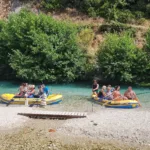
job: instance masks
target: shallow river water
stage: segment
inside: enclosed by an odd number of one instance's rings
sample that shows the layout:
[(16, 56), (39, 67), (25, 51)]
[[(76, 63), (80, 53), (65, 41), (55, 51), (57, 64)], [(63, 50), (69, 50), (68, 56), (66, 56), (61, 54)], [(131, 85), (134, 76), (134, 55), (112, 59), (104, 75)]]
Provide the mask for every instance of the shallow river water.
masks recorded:
[[(61, 105), (68, 107), (71, 106), (75, 108), (83, 108), (81, 105), (84, 105), (84, 108), (90, 109), (91, 109), (92, 102), (90, 96), (91, 98), (91, 84), (85, 83), (74, 83), (70, 84), (51, 84), (47, 85), (50, 89), (51, 93), (59, 93), (63, 95), (64, 97), (63, 101)], [(146, 109), (150, 108), (150, 88), (138, 87), (133, 87), (133, 89), (136, 93), (143, 106), (143, 108), (147, 108)], [(18, 91), (19, 83), (11, 82), (7, 82), (1, 81), (0, 84), (0, 94), (5, 93), (17, 93)], [(123, 94), (127, 88), (127, 86), (121, 86), (121, 93)]]

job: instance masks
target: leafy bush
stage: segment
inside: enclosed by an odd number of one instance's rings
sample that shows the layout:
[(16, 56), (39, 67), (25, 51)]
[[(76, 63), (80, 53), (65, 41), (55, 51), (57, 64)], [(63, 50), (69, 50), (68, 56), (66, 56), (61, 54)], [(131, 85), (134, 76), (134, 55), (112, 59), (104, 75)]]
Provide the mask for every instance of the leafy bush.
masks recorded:
[(122, 23), (118, 22), (115, 22), (113, 21), (109, 23), (106, 23), (100, 26), (99, 29), (100, 32), (105, 32), (112, 33), (125, 31), (129, 31), (131, 33), (129, 34), (135, 35), (136, 31), (136, 29), (132, 27)]
[(84, 28), (86, 29), (82, 29), (78, 34), (77, 40), (79, 45), (81, 45), (79, 46), (85, 50), (87, 50), (87, 49), (93, 40), (94, 36), (93, 30), (89, 28)]
[(129, 10), (125, 10), (121, 11), (121, 9), (118, 14), (118, 21), (124, 23), (128, 22), (131, 23), (133, 19), (135, 19), (134, 13), (133, 15), (132, 12)]
[(138, 85), (145, 87), (150, 87), (150, 83), (145, 83), (143, 82)]
[(150, 54), (150, 28), (146, 34), (146, 42), (145, 47), (146, 51)]
[(113, 20), (125, 23), (127, 22), (131, 22), (134, 20), (139, 19), (149, 14), (149, 2), (147, 1), (140, 0), (134, 1), (136, 0), (131, 1), (127, 0), (81, 0), (57, 0), (43, 0), (42, 3), (43, 7), (47, 9), (48, 10), (53, 10), (65, 8), (69, 7), (78, 9), (78, 10), (87, 14), (92, 17), (94, 17), (99, 16), (104, 17), (109, 20)]
[(7, 48), (8, 43), (9, 45), (8, 40), (7, 42), (4, 38), (5, 34), (3, 31), (6, 26), (6, 22), (1, 20), (0, 21), (0, 79), (8, 79), (6, 80), (10, 79), (14, 79), (14, 75), (13, 71), (10, 67), (8, 63), (8, 58), (9, 50)]
[(0, 20), (0, 34), (5, 24), (4, 21)]
[(144, 12), (139, 11), (135, 11), (134, 14), (136, 19), (140, 19), (144, 17)]
[(146, 7), (146, 12), (149, 17), (150, 15), (150, 4), (147, 4)]
[(146, 82), (149, 81), (150, 77), (149, 78), (150, 74), (150, 60), (146, 52), (142, 50), (138, 50), (136, 53), (136, 58), (133, 63), (132, 69), (132, 73), (134, 77), (135, 80), (136, 78), (136, 82), (140, 83), (142, 81)]
[(144, 48), (147, 53), (148, 59), (149, 60), (147, 64), (147, 71), (145, 75), (146, 78), (147, 76), (147, 81), (150, 82), (150, 28), (146, 34), (146, 43)]
[(15, 14), (11, 15), (6, 23), (6, 27), (3, 30), (3, 34), (0, 34), (0, 50), (5, 54), (4, 49), (6, 52), (6, 56), (5, 61), (10, 64), (11, 68), (16, 72), (17, 77), (28, 80), (40, 81), (59, 82), (57, 81), (64, 82), (69, 82), (73, 81), (82, 75), (85, 71), (85, 65), (87, 60), (83, 51), (78, 45), (77, 40), (77, 35), (78, 29), (71, 24), (66, 23), (61, 21), (57, 21), (47, 16), (42, 14), (36, 15), (30, 12), (23, 10), (19, 14)]
[(145, 52), (136, 48), (133, 38), (128, 34), (120, 34), (122, 35), (114, 34), (107, 34), (106, 39), (100, 47), (99, 51), (98, 52), (98, 62), (99, 66), (102, 71), (102, 74), (105, 79), (110, 80), (114, 80), (124, 82), (138, 82), (142, 80), (145, 80), (145, 77), (143, 76), (146, 72), (147, 71), (146, 68), (148, 60), (147, 56)]
[(143, 25), (148, 21), (144, 18), (140, 18), (137, 22), (137, 24), (142, 25)]
[(60, 0), (43, 0), (41, 3), (46, 10), (54, 10), (63, 8), (62, 1)]

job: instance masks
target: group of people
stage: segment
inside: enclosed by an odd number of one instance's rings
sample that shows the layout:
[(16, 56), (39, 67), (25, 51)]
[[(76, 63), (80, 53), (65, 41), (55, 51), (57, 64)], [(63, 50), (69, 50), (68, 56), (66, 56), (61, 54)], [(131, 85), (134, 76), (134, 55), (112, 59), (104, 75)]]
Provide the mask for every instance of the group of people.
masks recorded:
[(17, 98), (40, 98), (44, 93), (47, 97), (49, 95), (49, 91), (48, 87), (47, 87), (43, 84), (38, 86), (38, 92), (36, 91), (35, 86), (35, 85), (30, 84), (26, 83), (22, 83), (19, 88), (19, 93), (18, 93), (14, 96)]
[(99, 92), (99, 85), (97, 81), (98, 80), (94, 80), (92, 88), (92, 91), (94, 95), (99, 96), (97, 97), (101, 100), (105, 100), (103, 99), (108, 100), (137, 100), (137, 97), (135, 92), (133, 91), (131, 86), (129, 86), (125, 93), (124, 94), (123, 96), (120, 92), (120, 86), (116, 86), (115, 88), (112, 88), (111, 85), (105, 86), (106, 85), (102, 86), (102, 87)]

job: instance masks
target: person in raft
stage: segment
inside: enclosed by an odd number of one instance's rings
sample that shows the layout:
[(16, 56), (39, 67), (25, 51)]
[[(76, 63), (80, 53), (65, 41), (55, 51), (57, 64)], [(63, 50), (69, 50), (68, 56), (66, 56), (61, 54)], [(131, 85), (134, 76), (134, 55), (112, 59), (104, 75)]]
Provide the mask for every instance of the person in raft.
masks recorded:
[(44, 91), (43, 93), (43, 89), (42, 85), (39, 85), (38, 88), (38, 93), (34, 95), (34, 98), (39, 98), (43, 95)]
[(35, 85), (29, 85), (28, 88), (27, 97), (30, 98), (34, 98), (35, 92)]
[(116, 86), (114, 91), (113, 94), (113, 100), (127, 100), (128, 98), (123, 95), (121, 95), (120, 90), (120, 86)]
[(14, 96), (22, 96), (24, 92), (24, 89), (25, 83), (22, 83), (19, 88), (18, 90), (20, 92)]
[(49, 93), (49, 88), (47, 87), (43, 84), (42, 83), (43, 92), (48, 96), (50, 92)]
[(15, 98), (21, 98), (25, 97), (25, 95), (27, 92), (28, 88), (28, 84), (26, 83), (22, 83), (20, 87), (19, 88), (19, 93), (15, 95)]
[(109, 100), (113, 100), (113, 91), (111, 85), (108, 85), (107, 87), (106, 98), (105, 99)]
[(106, 86), (104, 84), (98, 94), (99, 99), (101, 100), (105, 99), (106, 95), (105, 89), (106, 91)]
[(109, 87), (111, 92), (112, 92), (116, 89), (114, 88), (110, 85), (106, 86)]
[(129, 86), (127, 90), (124, 94), (124, 96), (128, 98), (130, 100), (136, 100), (137, 98), (136, 93), (133, 91), (131, 86)]
[(97, 80), (95, 80), (93, 81), (92, 90), (93, 94), (96, 95), (98, 94), (99, 84), (98, 85)]

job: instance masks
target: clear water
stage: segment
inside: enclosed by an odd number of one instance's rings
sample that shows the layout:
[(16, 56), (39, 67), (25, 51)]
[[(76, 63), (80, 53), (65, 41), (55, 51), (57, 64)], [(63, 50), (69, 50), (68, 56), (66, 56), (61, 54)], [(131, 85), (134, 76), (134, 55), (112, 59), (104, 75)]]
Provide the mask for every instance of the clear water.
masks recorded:
[[(71, 104), (78, 105), (82, 104), (86, 105), (86, 102), (90, 104), (91, 104), (91, 100), (90, 102), (89, 100), (91, 96), (91, 85), (86, 83), (74, 83), (72, 84), (55, 84), (47, 85), (52, 93), (59, 93), (63, 95), (64, 97), (64, 102), (63, 102), (66, 106)], [(144, 108), (150, 108), (150, 88), (137, 87), (133, 87), (133, 88), (142, 104)], [(0, 94), (5, 93), (17, 93), (18, 91), (19, 84), (18, 83), (10, 82), (2, 82), (1, 80), (0, 85)], [(121, 93), (123, 94), (127, 88), (127, 86), (121, 86)]]

